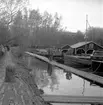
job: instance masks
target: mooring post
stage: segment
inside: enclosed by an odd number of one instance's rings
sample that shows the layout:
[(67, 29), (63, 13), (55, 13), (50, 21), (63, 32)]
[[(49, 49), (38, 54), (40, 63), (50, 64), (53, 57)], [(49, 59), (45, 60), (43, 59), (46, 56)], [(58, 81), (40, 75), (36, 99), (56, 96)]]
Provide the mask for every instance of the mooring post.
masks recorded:
[(48, 50), (48, 58), (51, 62), (53, 59), (53, 53), (50, 47)]

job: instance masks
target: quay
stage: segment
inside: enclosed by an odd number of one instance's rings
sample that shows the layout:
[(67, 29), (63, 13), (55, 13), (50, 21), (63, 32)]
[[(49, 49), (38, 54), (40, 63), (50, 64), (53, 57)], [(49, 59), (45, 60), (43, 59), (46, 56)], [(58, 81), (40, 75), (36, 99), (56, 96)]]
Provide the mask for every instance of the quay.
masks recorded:
[(91, 96), (93, 97), (89, 96), (73, 96), (59, 95), (44, 95), (42, 96), (45, 101), (51, 103), (69, 103), (76, 104), (74, 103), (78, 104), (76, 103), (81, 104), (91, 104), (95, 105), (96, 102), (96, 105), (101, 105), (102, 104), (103, 105), (103, 97), (95, 97)]
[(58, 63), (58, 62), (51, 60), (50, 60), (47, 58), (43, 56), (38, 55), (33, 53), (28, 52), (24, 52), (30, 56), (35, 57), (40, 60), (48, 63), (52, 65), (63, 69), (68, 72), (70, 72), (74, 74), (84, 78), (88, 80), (92, 81), (99, 84), (103, 86), (103, 77), (93, 74), (92, 73), (79, 70), (72, 67), (67, 66), (63, 64)]

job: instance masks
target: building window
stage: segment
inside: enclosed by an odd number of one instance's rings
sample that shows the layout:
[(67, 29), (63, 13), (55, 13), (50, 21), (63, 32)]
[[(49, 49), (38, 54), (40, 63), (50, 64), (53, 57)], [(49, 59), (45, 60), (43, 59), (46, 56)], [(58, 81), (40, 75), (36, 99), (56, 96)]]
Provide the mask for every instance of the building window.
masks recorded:
[(88, 49), (87, 54), (92, 54), (93, 52), (93, 50), (89, 50)]
[(84, 49), (78, 49), (76, 53), (77, 54), (85, 54), (85, 53)]

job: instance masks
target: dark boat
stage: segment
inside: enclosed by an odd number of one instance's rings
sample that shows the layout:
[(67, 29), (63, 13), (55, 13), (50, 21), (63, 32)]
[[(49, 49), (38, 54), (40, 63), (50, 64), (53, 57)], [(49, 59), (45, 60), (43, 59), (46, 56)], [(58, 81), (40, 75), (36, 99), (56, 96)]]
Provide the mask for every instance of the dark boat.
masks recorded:
[(70, 47), (66, 53), (64, 53), (64, 60), (65, 64), (66, 64), (73, 67), (87, 68), (91, 67), (92, 61), (91, 62), (91, 57), (90, 57), (94, 50), (100, 50), (98, 51), (103, 50), (103, 47), (92, 41), (86, 41), (84, 42), (79, 42), (75, 44), (70, 46)]
[(82, 68), (87, 68), (91, 67), (91, 62), (92, 64), (90, 57), (91, 56), (80, 56), (70, 55), (66, 55), (65, 53), (64, 57), (65, 61), (65, 64), (71, 66), (71, 67)]
[(92, 61), (92, 67), (93, 73), (103, 75), (103, 61), (93, 60)]
[(92, 64), (92, 69), (93, 73), (103, 76), (103, 51), (94, 51), (92, 55), (91, 54)]

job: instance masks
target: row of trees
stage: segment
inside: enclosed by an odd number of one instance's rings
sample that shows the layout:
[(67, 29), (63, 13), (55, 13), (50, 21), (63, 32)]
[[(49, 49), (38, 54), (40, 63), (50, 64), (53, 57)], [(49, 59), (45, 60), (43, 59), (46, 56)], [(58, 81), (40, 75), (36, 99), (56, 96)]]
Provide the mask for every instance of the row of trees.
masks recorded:
[(10, 39), (14, 38), (12, 39), (14, 40), (10, 41), (13, 45), (16, 44), (14, 45), (33, 46), (37, 45), (52, 46), (61, 46), (65, 44), (73, 44), (85, 40), (84, 38), (85, 34), (87, 35), (88, 39), (88, 40), (92, 40), (102, 45), (103, 45), (103, 29), (101, 28), (89, 28), (86, 33), (82, 33), (81, 31), (78, 31), (74, 33), (65, 31), (61, 24), (61, 19), (63, 18), (56, 13), (55, 14), (54, 16), (45, 11), (42, 15), (39, 10), (31, 10), (27, 8), (28, 1), (26, 0), (0, 0), (0, 8), (1, 6), (0, 13), (0, 44), (5, 43)]

